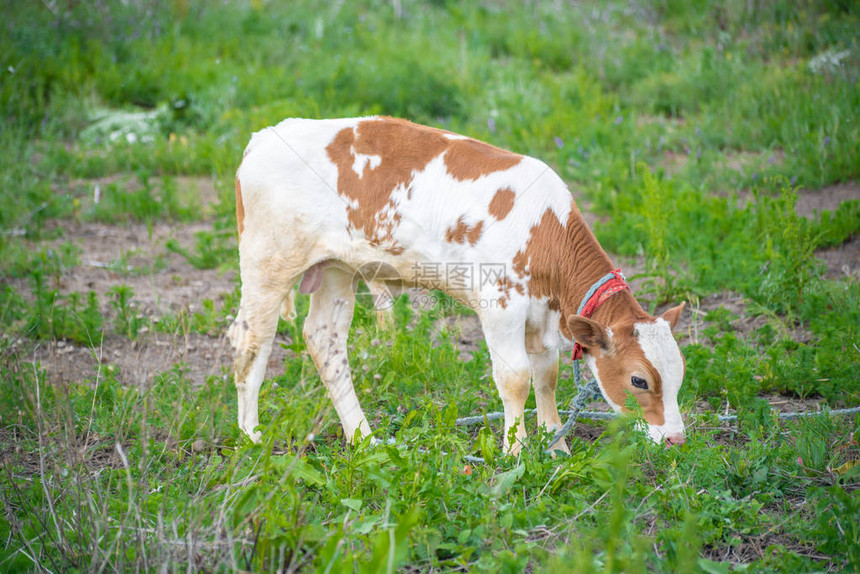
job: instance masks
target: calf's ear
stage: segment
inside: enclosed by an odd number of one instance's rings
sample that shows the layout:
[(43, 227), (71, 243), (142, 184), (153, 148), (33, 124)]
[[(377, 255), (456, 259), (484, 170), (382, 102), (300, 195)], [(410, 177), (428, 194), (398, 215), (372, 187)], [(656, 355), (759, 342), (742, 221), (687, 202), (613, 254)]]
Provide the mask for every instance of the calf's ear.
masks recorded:
[(681, 304), (668, 310), (660, 316), (669, 323), (673, 330), (682, 312), (685, 307), (685, 302), (682, 302)]
[(594, 321), (580, 316), (573, 316), (568, 319), (568, 327), (574, 338), (583, 348), (600, 349), (607, 352), (610, 348), (610, 339), (605, 329), (600, 325)]

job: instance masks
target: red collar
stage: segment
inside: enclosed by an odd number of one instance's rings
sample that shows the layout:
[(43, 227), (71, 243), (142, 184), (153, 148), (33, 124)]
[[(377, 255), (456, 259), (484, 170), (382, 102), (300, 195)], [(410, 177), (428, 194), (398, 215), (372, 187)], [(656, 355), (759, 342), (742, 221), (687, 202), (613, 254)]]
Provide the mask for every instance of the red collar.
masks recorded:
[[(624, 290), (630, 289), (620, 269), (616, 269), (599, 280), (590, 288), (583, 300), (577, 313), (577, 315), (587, 318), (590, 318), (597, 308), (613, 295)], [(579, 342), (575, 342), (572, 354), (572, 360), (578, 360), (582, 358), (583, 352), (582, 346)]]

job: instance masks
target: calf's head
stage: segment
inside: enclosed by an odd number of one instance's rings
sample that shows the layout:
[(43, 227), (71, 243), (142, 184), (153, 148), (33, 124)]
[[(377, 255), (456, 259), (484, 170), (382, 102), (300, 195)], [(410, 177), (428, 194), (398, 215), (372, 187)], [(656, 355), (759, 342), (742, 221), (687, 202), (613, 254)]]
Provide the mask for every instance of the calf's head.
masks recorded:
[(602, 325), (588, 318), (573, 316), (568, 319), (568, 326), (575, 339), (582, 345), (585, 359), (596, 379), (604, 397), (616, 412), (622, 412), (628, 391), (634, 396), (641, 406), (651, 439), (669, 446), (685, 442), (684, 427), (678, 404), (678, 396), (685, 374), (685, 361), (671, 332), (683, 308), (683, 304), (657, 317), (608, 325)]

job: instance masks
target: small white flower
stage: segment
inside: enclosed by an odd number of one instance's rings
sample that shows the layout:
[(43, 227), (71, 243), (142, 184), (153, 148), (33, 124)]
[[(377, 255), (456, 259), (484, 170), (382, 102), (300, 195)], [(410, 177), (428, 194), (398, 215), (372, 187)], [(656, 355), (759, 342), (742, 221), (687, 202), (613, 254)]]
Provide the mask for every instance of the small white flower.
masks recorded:
[(813, 73), (819, 73), (825, 71), (834, 72), (842, 66), (843, 61), (850, 55), (850, 51), (846, 50), (838, 52), (832, 50), (828, 50), (817, 55), (810, 60), (808, 64), (809, 70)]

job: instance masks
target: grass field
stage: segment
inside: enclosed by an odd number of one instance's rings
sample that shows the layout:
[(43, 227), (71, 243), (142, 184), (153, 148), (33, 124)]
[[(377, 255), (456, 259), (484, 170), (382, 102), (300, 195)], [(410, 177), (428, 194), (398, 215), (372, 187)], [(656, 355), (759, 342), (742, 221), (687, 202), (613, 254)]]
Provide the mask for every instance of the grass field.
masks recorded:
[[(2, 2), (0, 56), (0, 571), (311, 571), (788, 572), (860, 570), (860, 416), (819, 416), (783, 422), (776, 412), (860, 407), (860, 10), (851, 0), (671, 0), (556, 2), (309, 2), (171, 0)], [(688, 301), (678, 334), (688, 365), (680, 400), (688, 425), (688, 443), (671, 451), (651, 445), (630, 420), (580, 422), (571, 434), (571, 457), (549, 459), (538, 436), (515, 458), (501, 454), (501, 424), (455, 427), (456, 417), (501, 410), (476, 316), (440, 296), (398, 299), (391, 330), (378, 327), (374, 310), (359, 304), (350, 338), (350, 361), (360, 399), (380, 437), (397, 437), (396, 446), (347, 445), (300, 335), (308, 300), (300, 295), (296, 323), (281, 322), (261, 401), (264, 444), (252, 445), (237, 428), (230, 350), (223, 336), (239, 301), (232, 178), (251, 133), (289, 116), (330, 117), (379, 113), (394, 115), (463, 133), (546, 161), (567, 181), (604, 247), (626, 271), (640, 300), (654, 312)], [(562, 365), (561, 407), (575, 394), (569, 364)], [(464, 454), (484, 456), (488, 464), (466, 464)]]

